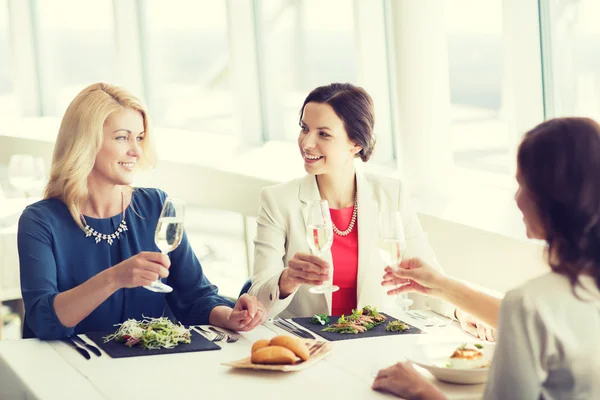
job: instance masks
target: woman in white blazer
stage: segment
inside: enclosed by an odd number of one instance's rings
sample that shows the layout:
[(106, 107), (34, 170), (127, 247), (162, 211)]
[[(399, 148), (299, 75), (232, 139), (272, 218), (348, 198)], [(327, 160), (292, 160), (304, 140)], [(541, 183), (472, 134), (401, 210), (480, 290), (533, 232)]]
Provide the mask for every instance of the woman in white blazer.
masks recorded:
[[(397, 291), (415, 290), (449, 300), (494, 326), (498, 326), (498, 338), (484, 399), (600, 399), (600, 265), (600, 142), (600, 125), (588, 118), (560, 118), (543, 122), (526, 134), (519, 148), (517, 159), (517, 179), (519, 187), (514, 199), (522, 213), (528, 237), (546, 241), (548, 263), (552, 271), (508, 292), (501, 302), (448, 277), (442, 275), (419, 259), (404, 260), (402, 267), (396, 271), (387, 270), (385, 282), (393, 285), (394, 280), (411, 279), (411, 283)], [(405, 399), (441, 399), (445, 398), (436, 388), (413, 369), (410, 363), (401, 363), (379, 372), (372, 388), (391, 392)]]
[[(334, 265), (334, 274), (345, 268), (355, 271), (354, 286), (350, 285), (355, 294), (354, 300), (347, 304), (347, 309), (371, 305), (387, 311), (394, 303), (394, 299), (386, 295), (380, 280), (386, 266), (378, 253), (378, 212), (383, 211), (398, 211), (401, 215), (406, 241), (405, 257), (420, 257), (441, 271), (417, 217), (410, 205), (407, 191), (398, 179), (361, 173), (355, 166), (355, 158), (359, 157), (366, 162), (372, 153), (375, 140), (372, 133), (374, 123), (373, 104), (370, 96), (361, 88), (348, 84), (333, 84), (317, 88), (310, 93), (302, 105), (298, 145), (307, 175), (302, 178), (262, 189), (261, 193), (255, 249), (254, 266), (249, 293), (256, 296), (267, 308), (269, 317), (306, 317), (318, 313), (331, 315), (336, 295), (309, 293), (309, 286), (321, 283), (327, 279), (330, 266)], [(352, 248), (352, 241), (348, 242), (342, 262), (333, 258), (331, 249), (321, 258), (311, 255), (306, 238), (305, 209), (308, 201), (326, 199), (332, 212), (346, 209), (346, 220), (334, 229), (334, 245), (353, 234), (357, 237), (357, 247)], [(411, 295), (414, 308), (423, 308), (428, 305), (434, 310), (445, 315), (454, 315), (454, 308), (444, 302), (419, 295)]]

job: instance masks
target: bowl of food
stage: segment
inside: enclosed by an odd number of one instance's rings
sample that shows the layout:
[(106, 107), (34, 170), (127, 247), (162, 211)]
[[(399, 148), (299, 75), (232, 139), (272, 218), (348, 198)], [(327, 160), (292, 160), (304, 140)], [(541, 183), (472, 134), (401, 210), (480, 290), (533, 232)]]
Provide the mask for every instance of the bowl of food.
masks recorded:
[(487, 381), (489, 370), (495, 347), (494, 343), (467, 343), (455, 344), (423, 344), (416, 347), (406, 356), (407, 359), (417, 365), (427, 370), (436, 378), (441, 381), (452, 383), (467, 384), (479, 384)]

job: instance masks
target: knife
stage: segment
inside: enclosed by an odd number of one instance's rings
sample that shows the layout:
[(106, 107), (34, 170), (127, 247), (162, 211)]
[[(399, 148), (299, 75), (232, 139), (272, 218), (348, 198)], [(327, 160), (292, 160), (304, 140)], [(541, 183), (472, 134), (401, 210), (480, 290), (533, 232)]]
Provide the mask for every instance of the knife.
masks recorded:
[(100, 357), (102, 354), (100, 350), (95, 346), (88, 343), (82, 339), (80, 338), (76, 335), (76, 334), (70, 337), (77, 343), (86, 347), (96, 355)]
[(309, 332), (303, 329), (301, 329), (286, 321), (282, 319), (277, 319), (272, 321), (276, 326), (280, 328), (296, 335), (303, 338), (316, 340), (315, 336)]
[(62, 340), (62, 341), (66, 343), (78, 351), (82, 356), (88, 360), (92, 359), (88, 351), (76, 345), (76, 343), (70, 337)]

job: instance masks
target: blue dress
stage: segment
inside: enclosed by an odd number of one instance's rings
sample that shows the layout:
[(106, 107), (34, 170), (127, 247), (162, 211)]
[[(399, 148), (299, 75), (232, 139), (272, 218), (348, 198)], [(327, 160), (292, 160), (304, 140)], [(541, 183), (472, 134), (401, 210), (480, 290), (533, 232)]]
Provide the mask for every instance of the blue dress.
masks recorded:
[[(154, 233), (166, 194), (158, 189), (136, 188), (133, 193), (131, 203), (124, 214), (128, 230), (110, 245), (104, 240), (97, 244), (93, 237), (88, 237), (74, 221), (65, 204), (59, 199), (46, 199), (33, 204), (26, 208), (19, 221), (18, 244), (20, 263), (21, 289), (25, 307), (25, 319), (24, 336), (35, 337), (46, 340), (62, 338), (77, 333), (104, 330), (113, 330), (115, 324), (121, 323), (130, 318), (157, 317), (164, 315), (167, 303), (175, 318), (184, 324), (207, 324), (210, 312), (215, 306), (224, 305), (233, 307), (235, 303), (218, 295), (218, 289), (206, 278), (185, 234), (179, 247), (169, 254), (171, 265), (166, 283), (173, 287), (173, 292), (166, 294), (153, 292), (141, 287), (118, 290), (101, 304), (88, 316), (73, 328), (66, 327), (59, 321), (53, 306), (55, 295), (80, 285), (99, 273), (143, 251), (159, 251), (154, 241)], [(122, 218), (121, 214), (110, 218), (98, 219), (86, 217), (87, 224), (100, 233), (111, 234), (118, 228)]]

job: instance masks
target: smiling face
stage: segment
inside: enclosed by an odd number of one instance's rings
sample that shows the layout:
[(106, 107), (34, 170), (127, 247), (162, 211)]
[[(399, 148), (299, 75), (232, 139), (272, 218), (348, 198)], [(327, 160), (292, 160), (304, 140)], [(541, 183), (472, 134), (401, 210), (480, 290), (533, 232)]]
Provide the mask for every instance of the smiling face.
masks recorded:
[(329, 174), (335, 174), (344, 169), (353, 166), (353, 158), (362, 149), (350, 140), (343, 123), (331, 106), (325, 103), (318, 103), (310, 102), (305, 105), (300, 125), (301, 129), (298, 139), (299, 149), (304, 160), (304, 167), (307, 173), (312, 175)]
[(523, 220), (526, 227), (526, 233), (528, 238), (543, 240), (546, 238), (542, 223), (539, 214), (537, 206), (534, 201), (532, 195), (528, 189), (519, 172), (517, 172), (516, 178), (519, 185), (517, 192), (515, 194), (515, 200), (519, 209), (520, 209), (523, 215)]
[(129, 108), (123, 108), (122, 110), (115, 112), (108, 117), (104, 124), (102, 145), (96, 156), (94, 167), (88, 178), (88, 183), (99, 184), (128, 185), (132, 183), (134, 176), (137, 162), (142, 155), (141, 141), (145, 138), (144, 121), (141, 113)]

